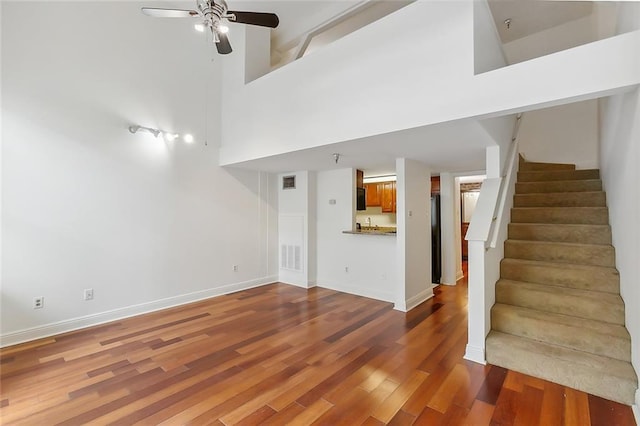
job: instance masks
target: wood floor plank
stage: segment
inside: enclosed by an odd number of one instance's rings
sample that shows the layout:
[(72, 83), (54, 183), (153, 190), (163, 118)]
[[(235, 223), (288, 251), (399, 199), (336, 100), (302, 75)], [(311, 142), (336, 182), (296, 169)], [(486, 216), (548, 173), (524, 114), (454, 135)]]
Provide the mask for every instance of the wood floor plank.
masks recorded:
[(306, 289), (280, 284), (269, 285), (19, 345), (0, 350), (0, 424), (17, 424), (218, 425), (301, 425), (320, 424), (341, 425), (509, 425), (635, 425), (630, 407), (498, 367), (475, 364), (462, 359), (466, 344), (467, 322), (467, 288), (464, 279), (455, 286), (440, 286), (434, 290), (435, 296), (406, 314), (392, 309), (392, 304), (320, 288)]
[(475, 400), (473, 404), (470, 409), (468, 414), (464, 421), (464, 426), (488, 426), (490, 423), (494, 413), (495, 407), (480, 400)]
[(588, 395), (573, 389), (567, 388), (565, 391), (565, 413), (564, 418), (566, 426), (578, 426), (591, 424)]

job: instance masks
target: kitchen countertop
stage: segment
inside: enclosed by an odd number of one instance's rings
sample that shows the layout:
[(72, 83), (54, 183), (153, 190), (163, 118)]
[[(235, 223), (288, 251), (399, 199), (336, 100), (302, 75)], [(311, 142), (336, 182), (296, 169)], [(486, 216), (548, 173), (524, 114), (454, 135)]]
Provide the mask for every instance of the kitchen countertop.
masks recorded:
[(396, 236), (396, 227), (364, 227), (358, 231), (358, 229), (354, 230), (347, 230), (341, 232), (347, 234), (368, 235), (375, 235), (392, 236)]

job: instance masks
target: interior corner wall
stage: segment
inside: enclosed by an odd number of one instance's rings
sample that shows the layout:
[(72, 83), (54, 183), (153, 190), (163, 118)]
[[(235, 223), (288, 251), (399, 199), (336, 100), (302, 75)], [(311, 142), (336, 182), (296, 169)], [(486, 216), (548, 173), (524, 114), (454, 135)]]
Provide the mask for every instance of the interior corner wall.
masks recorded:
[(431, 211), (430, 200), (431, 174), (429, 168), (423, 163), (413, 160), (398, 157), (396, 161), (397, 187), (397, 228), (398, 248), (397, 252), (398, 272), (398, 283), (401, 287), (398, 293), (399, 298), (396, 303), (396, 310), (408, 311), (433, 296), (431, 277)]
[(245, 32), (246, 42), (240, 45), (244, 46), (245, 68), (244, 82), (248, 83), (270, 72), (271, 68), (271, 60), (270, 56), (271, 48), (271, 29), (269, 28), (250, 25), (240, 25), (238, 29)]
[[(2, 202), (2, 253), (1, 344), (6, 345), (276, 281), (272, 274), (275, 254), (274, 194), (270, 193), (267, 174), (219, 168), (221, 70), (218, 62), (211, 63), (205, 40), (194, 36), (192, 28), (173, 21), (154, 20), (140, 13), (137, 2), (2, 2)], [(131, 123), (194, 135), (195, 143), (171, 142), (144, 132), (129, 133)], [(44, 309), (32, 309), (33, 297), (45, 297)], [(94, 300), (83, 301), (83, 289), (93, 288)], [(101, 20), (100, 32), (95, 28), (96, 15)]]
[[(632, 362), (637, 373), (640, 373), (640, 285), (640, 265), (638, 261), (640, 254), (640, 192), (638, 188), (640, 173), (638, 166), (640, 162), (640, 88), (634, 92), (601, 99), (601, 173), (609, 211), (609, 221), (612, 232), (612, 241), (616, 251), (616, 266), (620, 275), (620, 292), (625, 304), (625, 324), (631, 336), (632, 350)], [(640, 400), (636, 399), (636, 405), (640, 405)]]
[(578, 169), (590, 169), (599, 167), (599, 154), (598, 100), (588, 100), (539, 110), (529, 111), (523, 114), (519, 130), (520, 152), (527, 161), (563, 163), (576, 164)]
[(495, 22), (487, 0), (473, 1), (473, 13), (474, 17), (473, 21), (474, 27), (473, 35), (474, 41), (474, 73), (478, 74), (493, 70), (504, 66), (507, 64), (505, 56), (503, 52), (501, 39), (495, 26)]
[(346, 234), (342, 232), (354, 229), (353, 219), (356, 205), (355, 190), (355, 169), (346, 169), (322, 171), (317, 173), (316, 223), (317, 243), (317, 285), (321, 287), (372, 298), (389, 302), (395, 301), (396, 277), (396, 235), (368, 235)]

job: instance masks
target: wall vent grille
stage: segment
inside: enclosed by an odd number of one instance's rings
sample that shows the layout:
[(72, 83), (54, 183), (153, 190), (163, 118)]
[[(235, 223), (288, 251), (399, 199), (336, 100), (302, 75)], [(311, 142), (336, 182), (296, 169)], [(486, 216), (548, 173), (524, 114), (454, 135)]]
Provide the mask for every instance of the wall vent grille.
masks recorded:
[(281, 268), (286, 269), (298, 271), (302, 271), (301, 252), (301, 246), (297, 245), (292, 245), (282, 244), (281, 249)]

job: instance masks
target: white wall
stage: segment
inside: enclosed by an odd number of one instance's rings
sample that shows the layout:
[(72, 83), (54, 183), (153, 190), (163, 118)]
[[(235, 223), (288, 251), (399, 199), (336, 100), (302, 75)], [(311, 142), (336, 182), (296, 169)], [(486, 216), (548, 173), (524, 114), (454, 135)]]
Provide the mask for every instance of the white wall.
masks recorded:
[[(317, 173), (317, 262), (318, 271), (317, 282), (318, 286), (386, 301), (395, 301), (397, 282), (396, 249), (396, 236), (343, 234), (342, 231), (352, 230), (355, 207), (354, 191), (355, 185), (355, 169), (338, 169), (340, 170), (322, 171)], [(335, 200), (335, 204), (331, 204), (329, 200)]]
[[(273, 281), (277, 278), (276, 195), (274, 178), (255, 172), (227, 170), (217, 167), (220, 120), (220, 63), (211, 61), (209, 44), (189, 26), (177, 20), (155, 20), (139, 13), (140, 4), (127, 2), (3, 2), (2, 7), (2, 243), (2, 345)], [(194, 134), (195, 144), (168, 143), (144, 133), (130, 134), (126, 128), (133, 123)], [(45, 309), (32, 310), (32, 298), (44, 295)], [(84, 288), (94, 288), (95, 300), (82, 301)]]
[(599, 159), (598, 100), (590, 100), (550, 108), (526, 112), (522, 117), (519, 133), (520, 151), (527, 161), (531, 161), (575, 164), (580, 169), (590, 169), (599, 167)]
[[(279, 281), (307, 288), (315, 286), (316, 277), (316, 236), (315, 223), (316, 213), (315, 209), (316, 183), (315, 172), (299, 171), (298, 172), (284, 173), (278, 175), (278, 202), (279, 266)], [(283, 189), (282, 180), (284, 176), (295, 176), (296, 184), (295, 188)], [(286, 246), (286, 255), (289, 260), (283, 262), (283, 246)]]
[[(636, 371), (640, 373), (640, 285), (640, 267), (638, 261), (640, 257), (640, 192), (638, 185), (640, 178), (639, 166), (640, 160), (640, 93), (637, 88), (635, 92), (602, 100), (601, 119), (601, 173), (609, 209), (609, 219), (612, 230), (612, 238), (616, 253), (616, 266), (620, 274), (620, 291), (625, 304), (625, 323), (632, 339), (632, 362)], [(640, 406), (640, 391), (636, 395), (636, 406)]]
[(440, 174), (441, 217), (441, 241), (442, 269), (441, 284), (455, 285), (457, 280), (457, 258), (459, 251), (455, 249), (461, 240), (456, 239), (456, 229), (460, 235), (460, 217), (456, 216), (455, 189), (455, 181), (453, 175), (447, 171)]
[(399, 157), (396, 161), (397, 185), (397, 245), (398, 279), (400, 286), (397, 294), (396, 309), (407, 311), (433, 296), (431, 267), (431, 211), (430, 196), (431, 190), (430, 171), (426, 165), (417, 161)]

